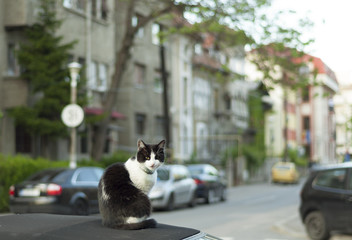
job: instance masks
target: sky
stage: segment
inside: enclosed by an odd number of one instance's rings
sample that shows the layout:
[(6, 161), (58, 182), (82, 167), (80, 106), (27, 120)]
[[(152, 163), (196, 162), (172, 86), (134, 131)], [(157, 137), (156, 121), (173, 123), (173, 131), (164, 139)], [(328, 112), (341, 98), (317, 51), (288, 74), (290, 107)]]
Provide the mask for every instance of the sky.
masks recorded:
[[(334, 71), (340, 84), (352, 84), (352, 16), (352, 0), (273, 0), (272, 6), (273, 10), (286, 10), (288, 9), (296, 11), (297, 16), (308, 17), (314, 24), (313, 28), (306, 32), (307, 36), (316, 39), (314, 43), (306, 49), (306, 52), (316, 57), (318, 57)], [(295, 19), (289, 17), (289, 21), (295, 21)]]

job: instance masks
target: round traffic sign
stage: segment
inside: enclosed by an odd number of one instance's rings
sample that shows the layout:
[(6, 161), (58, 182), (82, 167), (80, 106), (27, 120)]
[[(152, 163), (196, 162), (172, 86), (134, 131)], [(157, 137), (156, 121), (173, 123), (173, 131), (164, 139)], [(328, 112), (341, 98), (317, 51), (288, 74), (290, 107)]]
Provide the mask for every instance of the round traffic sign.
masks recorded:
[(79, 105), (75, 104), (70, 104), (66, 106), (65, 106), (61, 114), (61, 118), (64, 124), (69, 127), (75, 127), (79, 126), (82, 122), (84, 118), (84, 112), (82, 108)]

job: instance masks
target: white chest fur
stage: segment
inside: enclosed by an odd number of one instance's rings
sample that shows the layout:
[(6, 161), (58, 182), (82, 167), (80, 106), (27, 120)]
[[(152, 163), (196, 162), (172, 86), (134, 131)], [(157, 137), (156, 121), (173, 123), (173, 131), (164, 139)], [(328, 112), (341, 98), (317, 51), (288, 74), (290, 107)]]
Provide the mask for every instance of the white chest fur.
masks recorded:
[(135, 186), (141, 190), (146, 194), (148, 194), (151, 189), (154, 185), (156, 181), (157, 177), (157, 173), (156, 171), (152, 174), (148, 174), (144, 171), (141, 169), (140, 164), (137, 160), (133, 160), (129, 159), (125, 164), (127, 170), (128, 170), (130, 177), (131, 181), (133, 182)]

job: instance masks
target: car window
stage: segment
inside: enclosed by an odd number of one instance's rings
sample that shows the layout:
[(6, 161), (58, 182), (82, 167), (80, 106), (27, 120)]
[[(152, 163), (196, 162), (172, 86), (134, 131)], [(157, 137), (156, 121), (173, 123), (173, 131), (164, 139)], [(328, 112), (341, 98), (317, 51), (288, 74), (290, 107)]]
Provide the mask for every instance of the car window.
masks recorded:
[(203, 174), (203, 168), (195, 166), (189, 166), (189, 169), (192, 175), (199, 175)]
[(65, 182), (71, 177), (72, 173), (71, 171), (64, 171), (56, 175), (53, 179), (53, 181), (54, 181), (58, 183), (63, 183)]
[(158, 168), (157, 173), (158, 180), (166, 181), (170, 179), (170, 177), (169, 170), (165, 169), (159, 169)]
[(52, 169), (49, 170), (41, 171), (33, 175), (28, 178), (28, 181), (40, 181), (45, 182), (53, 180), (54, 178), (64, 170)]
[(94, 169), (95, 174), (96, 174), (98, 179), (100, 180), (101, 176), (103, 175), (104, 171), (103, 169), (97, 168), (98, 169)]
[(213, 176), (218, 176), (218, 171), (216, 170), (217, 169), (211, 166), (208, 166), (206, 172), (207, 170), (207, 174)]
[(77, 176), (76, 181), (77, 182), (95, 182), (99, 181), (98, 177), (97, 176), (92, 169), (83, 169), (82, 171), (81, 169)]
[(281, 170), (287, 170), (294, 169), (294, 165), (292, 164), (277, 164), (273, 167), (276, 169)]
[(176, 166), (173, 169), (173, 176), (174, 180), (178, 181), (183, 179), (187, 178), (189, 174), (187, 169), (186, 167)]
[(346, 169), (332, 169), (334, 170), (330, 170), (324, 171), (318, 174), (313, 182), (313, 186), (319, 186), (332, 188), (341, 189), (345, 189), (346, 183), (346, 179), (347, 173)]

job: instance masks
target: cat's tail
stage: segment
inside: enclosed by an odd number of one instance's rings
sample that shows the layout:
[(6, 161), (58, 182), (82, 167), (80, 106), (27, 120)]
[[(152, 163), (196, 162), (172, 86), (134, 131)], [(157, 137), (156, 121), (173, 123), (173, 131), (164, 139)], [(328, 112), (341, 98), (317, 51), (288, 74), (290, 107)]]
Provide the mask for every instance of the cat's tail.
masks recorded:
[(157, 222), (153, 219), (148, 219), (138, 223), (122, 224), (116, 226), (117, 229), (128, 230), (135, 230), (149, 228), (155, 228), (157, 226)]

